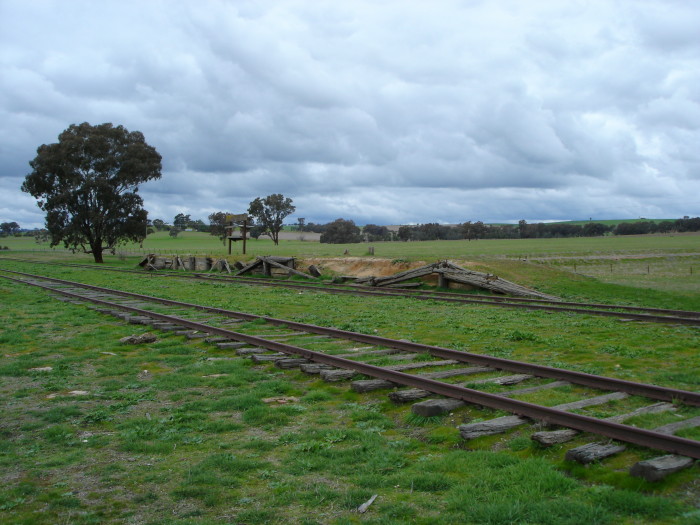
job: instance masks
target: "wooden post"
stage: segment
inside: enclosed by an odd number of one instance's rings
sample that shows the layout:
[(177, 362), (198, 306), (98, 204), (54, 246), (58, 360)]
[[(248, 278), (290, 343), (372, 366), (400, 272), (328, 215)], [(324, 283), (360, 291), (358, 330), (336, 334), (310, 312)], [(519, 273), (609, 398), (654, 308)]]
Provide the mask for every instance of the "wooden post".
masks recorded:
[[(231, 255), (232, 245), (232, 241), (230, 237), (228, 239), (228, 255)], [(244, 252), (245, 254), (245, 249)]]
[[(246, 252), (246, 247), (247, 227), (247, 220), (244, 220), (242, 224), (242, 234), (243, 240), (242, 238), (243, 245), (242, 252), (245, 256)], [(230, 255), (230, 250), (229, 253)]]

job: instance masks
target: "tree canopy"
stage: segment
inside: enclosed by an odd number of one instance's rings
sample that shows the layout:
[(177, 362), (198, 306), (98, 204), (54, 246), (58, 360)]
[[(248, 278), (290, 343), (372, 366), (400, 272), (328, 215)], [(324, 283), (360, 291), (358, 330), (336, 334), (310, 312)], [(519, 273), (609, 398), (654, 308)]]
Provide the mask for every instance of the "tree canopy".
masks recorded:
[(279, 233), (282, 228), (284, 218), (293, 213), (296, 209), (292, 202), (292, 198), (286, 198), (281, 194), (273, 194), (262, 199), (259, 197), (250, 203), (248, 212), (251, 217), (255, 218), (257, 224), (263, 228), (265, 233), (269, 235), (277, 246), (279, 239)]
[(103, 250), (113, 250), (120, 242), (131, 241), (137, 242), (146, 236), (147, 211), (142, 208), (143, 200), (137, 193), (139, 184), (161, 177), (161, 157), (154, 148), (146, 143), (142, 133), (129, 131), (123, 127), (107, 123), (93, 126), (88, 123), (74, 124), (59, 135), (57, 143), (41, 145), (37, 150), (37, 156), (29, 163), (33, 171), (26, 177), (21, 189), (38, 199), (38, 205), (46, 214), (45, 221), (53, 247), (63, 241), (65, 247), (93, 254), (95, 262), (103, 262)]
[(13, 235), (19, 232), (21, 226), (17, 222), (13, 221), (11, 222), (4, 222), (0, 224), (0, 234), (5, 235)]
[(174, 218), (173, 225), (181, 230), (184, 230), (190, 227), (191, 222), (191, 218), (189, 214), (178, 213)]
[(210, 235), (216, 235), (226, 245), (226, 238), (228, 234), (228, 225), (227, 216), (231, 214), (228, 212), (219, 211), (211, 214), (208, 217), (210, 224), (209, 229)]
[(340, 218), (328, 224), (325, 232), (321, 234), (320, 241), (321, 243), (344, 244), (361, 242), (360, 230), (352, 220), (345, 220)]

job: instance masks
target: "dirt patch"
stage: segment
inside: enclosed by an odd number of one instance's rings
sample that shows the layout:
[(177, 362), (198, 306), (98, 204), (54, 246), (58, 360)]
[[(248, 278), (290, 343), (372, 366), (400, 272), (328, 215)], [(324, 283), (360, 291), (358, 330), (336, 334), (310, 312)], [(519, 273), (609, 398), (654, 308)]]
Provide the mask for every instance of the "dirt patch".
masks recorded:
[(404, 261), (367, 257), (343, 257), (341, 258), (310, 258), (304, 259), (302, 266), (307, 266), (312, 264), (318, 267), (324, 275), (330, 273), (337, 275), (351, 275), (357, 277), (378, 276), (389, 276), (393, 274), (426, 265), (426, 261)]

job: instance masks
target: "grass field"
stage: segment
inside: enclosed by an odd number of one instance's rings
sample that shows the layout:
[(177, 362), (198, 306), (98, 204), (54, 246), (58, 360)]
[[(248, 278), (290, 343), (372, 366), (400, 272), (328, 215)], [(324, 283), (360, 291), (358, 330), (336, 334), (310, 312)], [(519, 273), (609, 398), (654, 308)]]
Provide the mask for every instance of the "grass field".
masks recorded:
[[(208, 345), (165, 334), (155, 344), (134, 346), (120, 344), (118, 338), (143, 331), (79, 306), (59, 303), (42, 291), (1, 281), (0, 421), (0, 521), (10, 523), (492, 523), (700, 523), (700, 478), (696, 467), (655, 486), (627, 476), (625, 466), (653, 454), (633, 446), (616, 458), (585, 468), (562, 461), (565, 448), (535, 448), (524, 431), (463, 443), (454, 427), (460, 423), (493, 417), (492, 413), (472, 406), (434, 422), (412, 417), (408, 407), (392, 405), (381, 392), (358, 396), (342, 384), (328, 385), (297, 372), (285, 372), (239, 360), (205, 361), (229, 355)], [(0, 268), (14, 268), (170, 298), (415, 341), (692, 390), (700, 387), (700, 330), (686, 327), (620, 322), (612, 319), (383, 298), (357, 298), (230, 285), (18, 263), (0, 258)], [(619, 303), (677, 305), (700, 310), (698, 294), (683, 291), (688, 276), (672, 268), (653, 284), (604, 276), (609, 259), (588, 259), (589, 254), (667, 254), (649, 261), (675, 260), (668, 254), (694, 252), (700, 236), (629, 238), (615, 246), (579, 239), (581, 244), (520, 241), (508, 249), (527, 248), (547, 261), (534, 262), (503, 256), (492, 245), (475, 257), (478, 266), (494, 269), (502, 276), (558, 295)], [(377, 251), (396, 249), (389, 259), (467, 257), (458, 251), (490, 242), (377, 244)], [(276, 248), (266, 240), (263, 253), (291, 253), (284, 249), (344, 249), (340, 246), (288, 242)], [(28, 255), (86, 262), (86, 257), (59, 253), (24, 253), (15, 248), (1, 255)], [(677, 418), (668, 413), (636, 421), (649, 428)], [(379, 496), (366, 515), (353, 511), (373, 494)], [(282, 395), (298, 399), (283, 406), (263, 401)], [(108, 264), (134, 265), (136, 258), (109, 257)], [(682, 264), (697, 261), (690, 256), (672, 256)], [(633, 397), (623, 406), (633, 408), (644, 402)], [(700, 439), (698, 429), (686, 431), (686, 437)], [(577, 273), (573, 273), (568, 257), (576, 257)], [(557, 393), (565, 401), (576, 389)], [(51, 365), (51, 373), (29, 370)], [(438, 251), (425, 258), (426, 244)], [(162, 252), (174, 251), (166, 238)], [(685, 417), (700, 411), (684, 409)], [(648, 259), (636, 259), (644, 269)], [(573, 445), (588, 442), (583, 435)]]
[[(543, 257), (622, 256), (652, 254), (700, 254), (700, 234), (690, 234), (676, 234), (553, 239), (488, 239), (473, 241), (386, 242), (353, 244), (323, 244), (316, 242), (296, 241), (281, 241), (277, 247), (267, 238), (249, 240), (247, 244), (247, 256), (278, 254), (301, 257), (324, 256), (342, 256), (346, 251), (353, 256), (365, 256), (369, 246), (373, 246), (377, 257), (432, 260), (450, 258), (536, 258)], [(117, 250), (128, 254), (143, 253), (190, 253), (224, 255), (228, 249), (217, 238), (205, 233), (193, 232), (183, 232), (174, 239), (165, 232), (159, 232), (149, 236), (143, 245), (124, 245)], [(37, 244), (33, 238), (21, 237), (0, 237), (0, 246), (8, 246), (11, 251), (26, 251), (53, 252), (47, 244)], [(242, 258), (241, 243), (234, 243), (233, 255)]]

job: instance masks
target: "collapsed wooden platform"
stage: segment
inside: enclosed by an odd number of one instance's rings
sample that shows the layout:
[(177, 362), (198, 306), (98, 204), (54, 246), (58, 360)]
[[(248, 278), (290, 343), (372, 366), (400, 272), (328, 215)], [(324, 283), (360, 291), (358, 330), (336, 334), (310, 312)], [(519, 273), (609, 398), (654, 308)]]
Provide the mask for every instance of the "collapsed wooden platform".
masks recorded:
[[(261, 272), (266, 276), (271, 277), (274, 271), (278, 274), (285, 274), (289, 276), (295, 275), (311, 279), (317, 279), (321, 273), (316, 271), (317, 275), (311, 275), (296, 269), (296, 260), (292, 257), (266, 256), (259, 256), (254, 260), (246, 265), (242, 265), (234, 275), (237, 276), (254, 272)], [(311, 267), (313, 272), (315, 267)]]
[(489, 273), (485, 273), (467, 269), (448, 261), (441, 261), (398, 273), (391, 276), (381, 277), (363, 277), (355, 280), (355, 284), (374, 287), (390, 287), (399, 286), (406, 287), (407, 281), (432, 275), (438, 275), (438, 286), (448, 288), (450, 282), (459, 283), (508, 295), (556, 300), (556, 297), (542, 293), (527, 287), (511, 282)]
[(317, 279), (321, 274), (315, 266), (311, 266), (309, 270), (313, 275), (297, 270), (295, 257), (259, 256), (248, 264), (237, 262), (231, 266), (225, 258), (215, 259), (209, 256), (175, 255), (166, 255), (148, 254), (138, 264), (146, 270), (153, 271), (166, 269), (188, 271), (213, 271), (226, 272), (236, 276), (251, 273), (258, 273), (270, 277), (274, 274), (291, 276), (295, 275), (311, 279)]
[(206, 256), (180, 255), (170, 255), (148, 254), (139, 262), (139, 266), (147, 270), (158, 270), (169, 269), (191, 271), (206, 271), (211, 270), (214, 264), (214, 260), (210, 257)]

